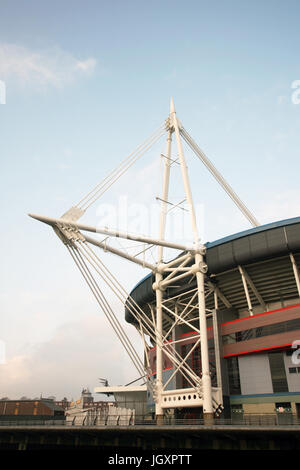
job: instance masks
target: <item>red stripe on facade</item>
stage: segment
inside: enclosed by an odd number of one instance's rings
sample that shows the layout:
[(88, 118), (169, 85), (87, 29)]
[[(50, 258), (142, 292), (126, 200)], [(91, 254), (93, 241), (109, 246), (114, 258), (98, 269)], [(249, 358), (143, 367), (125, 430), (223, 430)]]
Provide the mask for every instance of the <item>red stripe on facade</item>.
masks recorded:
[(180, 335), (180, 337), (190, 336), (193, 335), (198, 334), (198, 332), (194, 332), (196, 331), (192, 332), (186, 333)]
[[(193, 335), (198, 334), (198, 332), (189, 332), (187, 333), (181, 334), (180, 337), (190, 336)], [(209, 326), (211, 327), (207, 327), (207, 330), (212, 330), (213, 328), (213, 326)]]
[[(221, 324), (221, 326), (229, 325), (230, 324), (239, 322), (250, 319), (257, 318), (257, 317), (282, 311), (289, 310), (295, 308), (300, 307), (300, 304), (290, 306), (281, 308), (266, 312), (259, 313), (252, 316), (248, 316), (246, 317), (233, 320)], [(195, 332), (189, 332), (187, 333), (181, 334), (180, 337), (184, 337), (194, 335), (199, 333)], [(207, 328), (207, 330), (213, 329), (213, 327), (212, 326)]]
[[(174, 366), (163, 369), (163, 372), (169, 370), (173, 369), (173, 367)], [(150, 374), (150, 376), (156, 375), (157, 372), (155, 371), (154, 373)]]
[(300, 307), (300, 304), (295, 304), (297, 305), (294, 305), (278, 309), (272, 311), (264, 312), (250, 316), (233, 320), (221, 324), (221, 326), (227, 325), (233, 323), (239, 322), (244, 320), (251, 319), (261, 316), (274, 313), (281, 311), (283, 311), (295, 308)]
[[(296, 304), (296, 305), (289, 306), (281, 308), (266, 312), (259, 313), (252, 316), (248, 316), (246, 317), (233, 320), (221, 324), (221, 326), (223, 326), (239, 322), (250, 319), (254, 319), (261, 316), (270, 314), (282, 311), (290, 310), (294, 308), (299, 308), (300, 304)], [(243, 354), (249, 354), (254, 352), (272, 349), (272, 347), (268, 347), (268, 348), (259, 349), (255, 350), (252, 350), (245, 352), (236, 353), (228, 355), (224, 355), (224, 357), (228, 357), (235, 356)], [(180, 335), (181, 339), (182, 338), (199, 334), (197, 333), (199, 332), (191, 331), (193, 332), (188, 332)], [(208, 330), (213, 330), (213, 326), (211, 326), (206, 329)], [(152, 351), (156, 350), (156, 346), (152, 348), (149, 350)], [(167, 342), (172, 342), (172, 340), (168, 340), (165, 344), (169, 343)], [(292, 343), (288, 344), (283, 346), (290, 346), (291, 344)], [(282, 346), (277, 346), (273, 348), (279, 348)]]
[(224, 358), (237, 356), (247, 354), (253, 354), (251, 353), (266, 351), (274, 349), (279, 349), (288, 347), (292, 345), (292, 343), (290, 343), (288, 344), (281, 345), (275, 346), (269, 346), (271, 347), (257, 349), (240, 352), (235, 353), (222, 356), (224, 357)]

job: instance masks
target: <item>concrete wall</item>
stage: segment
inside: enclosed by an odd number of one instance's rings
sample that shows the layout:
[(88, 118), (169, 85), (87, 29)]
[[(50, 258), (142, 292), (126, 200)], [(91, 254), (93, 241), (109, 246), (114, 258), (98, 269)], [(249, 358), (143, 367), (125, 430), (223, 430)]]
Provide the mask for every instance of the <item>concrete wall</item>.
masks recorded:
[(247, 404), (243, 404), (243, 410), (245, 414), (274, 414), (275, 412), (275, 403), (263, 403), (253, 404), (249, 404), (245, 403)]
[[(242, 395), (273, 393), (272, 383), (269, 363), (268, 354), (257, 354), (255, 355), (251, 355), (241, 356), (238, 358), (240, 373), (241, 391)], [(292, 357), (283, 353), (284, 362), (285, 366), (289, 392), (300, 392), (300, 373), (298, 372), (292, 374), (289, 372), (289, 368), (294, 367), (300, 367), (292, 363)]]
[(240, 356), (238, 359), (240, 373), (241, 393), (243, 395), (256, 394), (269, 393), (273, 393), (272, 383), (270, 369), (268, 355), (266, 354), (259, 354), (255, 355)]
[(128, 392), (130, 393), (120, 392), (121, 393), (115, 392), (114, 394), (117, 406), (123, 408), (127, 408), (131, 410), (135, 410), (135, 415), (143, 415), (146, 413), (147, 393), (145, 390), (140, 392)]

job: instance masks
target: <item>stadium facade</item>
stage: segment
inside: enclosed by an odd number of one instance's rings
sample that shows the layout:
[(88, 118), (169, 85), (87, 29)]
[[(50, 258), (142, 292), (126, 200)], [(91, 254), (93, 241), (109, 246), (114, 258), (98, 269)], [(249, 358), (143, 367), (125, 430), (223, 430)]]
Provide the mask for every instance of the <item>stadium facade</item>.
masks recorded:
[[(211, 287), (206, 296), (208, 345), (212, 386), (218, 386), (222, 389), (224, 409), (223, 416), (239, 416), (244, 413), (251, 414), (277, 414), (281, 416), (292, 413), (300, 418), (300, 357), (297, 348), (300, 343), (300, 283), (299, 279), (300, 257), (300, 217), (253, 228), (206, 244), (205, 261), (207, 265), (206, 285)], [(198, 320), (196, 303), (193, 315), (194, 290), (197, 281), (190, 275), (164, 291), (164, 300), (180, 310), (190, 306), (187, 322), (178, 321), (169, 339), (195, 373), (201, 376), (201, 344), (194, 348), (196, 334), (187, 326)], [(149, 317), (155, 308), (154, 274), (150, 273), (135, 286), (130, 295)], [(201, 416), (201, 408), (189, 407), (187, 402), (194, 399), (188, 394), (181, 399), (186, 400), (182, 409), (177, 407), (174, 411), (176, 417), (187, 416), (196, 417)], [(172, 378), (168, 387), (172, 390), (189, 388), (184, 375), (179, 373)], [(171, 377), (175, 366), (166, 354), (163, 363), (163, 380), (165, 384)], [(147, 360), (154, 380), (156, 376), (156, 345), (152, 344)], [(150, 389), (148, 395), (148, 412), (154, 412), (154, 401)], [(171, 321), (165, 310), (163, 320), (163, 328), (165, 334)], [(129, 309), (125, 309), (126, 322), (137, 324)]]

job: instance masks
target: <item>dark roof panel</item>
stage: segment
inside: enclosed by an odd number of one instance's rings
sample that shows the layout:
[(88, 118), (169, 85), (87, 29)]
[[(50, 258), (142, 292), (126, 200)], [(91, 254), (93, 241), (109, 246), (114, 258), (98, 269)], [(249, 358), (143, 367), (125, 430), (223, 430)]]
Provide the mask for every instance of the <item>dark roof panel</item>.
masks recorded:
[[(291, 251), (295, 252), (300, 251), (300, 217), (288, 219), (257, 227), (211, 242), (206, 242), (206, 260), (209, 274), (217, 274), (234, 268), (240, 265), (248, 264), (269, 259), (289, 253)], [(154, 299), (154, 293), (152, 289), (153, 277), (151, 272), (146, 277), (141, 280), (133, 289), (130, 294), (141, 307)], [(131, 313), (125, 307), (125, 317), (128, 322), (134, 322)]]
[(293, 225), (287, 226), (284, 228), (288, 244), (289, 247), (291, 251), (296, 251), (300, 249), (300, 224), (295, 224)]

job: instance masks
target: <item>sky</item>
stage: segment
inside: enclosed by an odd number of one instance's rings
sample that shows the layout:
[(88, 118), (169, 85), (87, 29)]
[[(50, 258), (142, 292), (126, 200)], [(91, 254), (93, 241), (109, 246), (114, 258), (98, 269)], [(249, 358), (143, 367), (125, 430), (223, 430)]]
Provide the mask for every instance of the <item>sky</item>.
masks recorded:
[[(173, 95), (178, 119), (262, 224), (300, 215), (299, 163), (300, 83), (298, 1), (234, 1), (168, 0), (136, 1), (68, 0), (51, 2), (2, 0), (0, 6), (0, 167), (1, 200), (0, 341), (0, 396), (13, 398), (47, 396), (78, 398), (83, 387), (95, 388), (104, 377), (113, 385), (125, 384), (137, 378), (137, 374), (62, 243), (50, 228), (28, 217), (29, 212), (59, 217), (78, 201), (163, 123), (168, 116), (170, 99)], [(166, 144), (165, 136), (146, 154), (83, 216), (82, 220), (92, 225), (128, 223), (126, 230), (157, 236), (156, 208), (161, 191), (162, 157)], [(197, 159), (185, 149), (202, 242), (209, 241), (249, 228), (249, 223)], [(148, 271), (104, 252), (103, 259), (129, 292)], [(141, 352), (141, 343), (133, 327), (125, 323), (123, 305), (103, 286), (106, 295), (137, 349)], [(174, 163), (171, 199), (174, 204), (184, 199), (180, 176)], [(172, 227), (167, 238), (182, 240), (190, 235)], [(105, 220), (108, 212), (122, 220)], [(124, 206), (129, 210), (128, 221), (124, 216)], [(174, 146), (173, 158), (178, 157)]]

